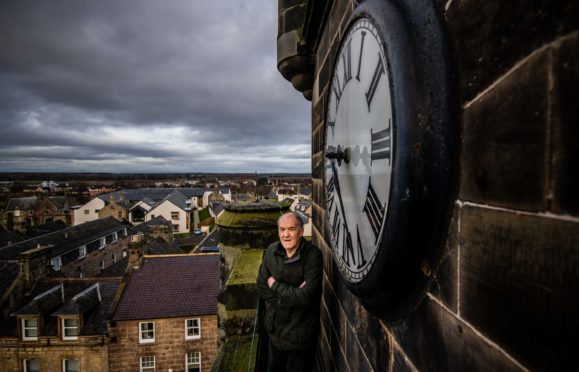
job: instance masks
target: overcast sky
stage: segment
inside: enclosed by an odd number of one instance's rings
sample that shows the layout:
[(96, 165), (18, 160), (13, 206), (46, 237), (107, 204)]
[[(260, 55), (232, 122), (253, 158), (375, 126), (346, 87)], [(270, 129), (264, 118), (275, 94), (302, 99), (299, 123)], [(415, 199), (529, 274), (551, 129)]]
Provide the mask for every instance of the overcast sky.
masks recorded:
[(310, 104), (276, 70), (277, 0), (218, 0), (206, 1), (184, 0), (100, 0), (96, 1), (56, 0), (45, 1), (1, 0), (0, 5), (0, 171), (133, 172), (310, 172)]

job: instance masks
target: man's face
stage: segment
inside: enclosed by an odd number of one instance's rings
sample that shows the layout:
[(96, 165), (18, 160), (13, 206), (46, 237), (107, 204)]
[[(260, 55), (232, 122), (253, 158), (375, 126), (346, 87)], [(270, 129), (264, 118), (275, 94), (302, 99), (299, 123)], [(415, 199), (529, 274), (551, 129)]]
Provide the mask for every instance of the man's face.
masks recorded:
[(302, 227), (297, 223), (295, 215), (289, 214), (282, 217), (278, 223), (278, 228), (279, 238), (282, 245), (286, 251), (291, 252), (295, 250), (299, 245), (302, 236), (304, 231)]

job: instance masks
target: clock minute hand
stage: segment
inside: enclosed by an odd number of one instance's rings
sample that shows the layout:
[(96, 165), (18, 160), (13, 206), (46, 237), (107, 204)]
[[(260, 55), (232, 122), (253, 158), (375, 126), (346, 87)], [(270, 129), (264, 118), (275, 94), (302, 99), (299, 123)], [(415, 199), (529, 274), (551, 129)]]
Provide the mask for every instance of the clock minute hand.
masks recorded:
[(338, 196), (340, 207), (343, 216), (345, 221), (345, 211), (342, 199), (339, 180), (338, 175), (337, 169), (335, 161), (331, 161), (332, 171), (333, 172), (334, 184), (335, 189)]

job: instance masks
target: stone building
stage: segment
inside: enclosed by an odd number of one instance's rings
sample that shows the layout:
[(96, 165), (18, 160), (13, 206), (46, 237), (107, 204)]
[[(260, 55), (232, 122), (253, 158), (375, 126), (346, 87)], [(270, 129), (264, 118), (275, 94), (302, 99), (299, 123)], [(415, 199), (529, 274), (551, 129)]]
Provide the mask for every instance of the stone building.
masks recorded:
[(132, 273), (121, 292), (118, 303), (114, 308), (109, 327), (110, 342), (109, 347), (110, 371), (125, 371), (129, 370), (154, 371), (209, 371), (217, 355), (218, 343), (217, 296), (221, 287), (220, 278), (220, 259), (218, 254), (200, 254), (196, 255), (146, 256), (139, 262), (135, 261), (129, 263)]
[(71, 224), (71, 213), (68, 204), (68, 200), (66, 196), (46, 196), (38, 197), (34, 196), (30, 197), (10, 198), (2, 215), (2, 224), (6, 227), (8, 231), (14, 231), (24, 234), (29, 228), (54, 221), (61, 221), (69, 225)]
[[(543, 2), (387, 0), (380, 1), (324, 0), (279, 0), (278, 69), (312, 104), (313, 239), (325, 255), (320, 369), (329, 371), (450, 370), (573, 370), (579, 319), (579, 270), (579, 206), (577, 173), (579, 128), (577, 104), (579, 93), (579, 3), (575, 1)], [(364, 293), (357, 291), (377, 271), (347, 285), (342, 277), (348, 263), (333, 252), (335, 236), (344, 229), (329, 219), (337, 215), (331, 195), (336, 195), (332, 164), (359, 160), (364, 153), (380, 161), (387, 159), (388, 179), (393, 184), (387, 208), (366, 198), (368, 206), (375, 206), (381, 242), (390, 237), (385, 229), (414, 211), (404, 205), (422, 206), (423, 220), (399, 238), (409, 244), (380, 245), (377, 255), (387, 264), (400, 257), (409, 258), (397, 284), (404, 289), (389, 301), (367, 300), (378, 295), (388, 296), (388, 281)], [(366, 143), (357, 148), (346, 140), (339, 148), (328, 148), (330, 133), (342, 131), (332, 115), (340, 116), (340, 100), (356, 105), (346, 90), (356, 86), (361, 66), (372, 69), (359, 93), (363, 109), (353, 115), (371, 112), (371, 102), (376, 91), (391, 93), (383, 119), (382, 127), (389, 131), (388, 147), (375, 132), (368, 131)], [(431, 188), (414, 188), (415, 177), (434, 177), (439, 181)], [(396, 196), (403, 176), (408, 173), (407, 200)], [(349, 168), (340, 164), (335, 173), (344, 184)], [(362, 61), (362, 50), (373, 50), (375, 54)], [(427, 236), (433, 239), (427, 244), (410, 244)], [(382, 259), (387, 249), (400, 256)], [(421, 140), (404, 142), (416, 134)]]
[(100, 279), (47, 279), (42, 280), (23, 300), (17, 310), (8, 316), (2, 318), (0, 329), (0, 355), (2, 371), (10, 372), (31, 371), (108, 371), (107, 326), (107, 316), (120, 280)]

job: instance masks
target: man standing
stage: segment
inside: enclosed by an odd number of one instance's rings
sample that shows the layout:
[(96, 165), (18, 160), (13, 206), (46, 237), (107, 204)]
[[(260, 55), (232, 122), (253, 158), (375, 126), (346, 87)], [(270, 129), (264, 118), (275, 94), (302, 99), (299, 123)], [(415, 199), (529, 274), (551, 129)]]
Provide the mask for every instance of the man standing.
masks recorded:
[(264, 253), (257, 280), (257, 286), (260, 297), (266, 302), (265, 325), (269, 338), (268, 372), (290, 372), (310, 372), (313, 368), (319, 331), (319, 318), (323, 265), (322, 255), (319, 249), (303, 238), (303, 222), (297, 214), (291, 212), (283, 215), (278, 219), (279, 242), (271, 244)]

